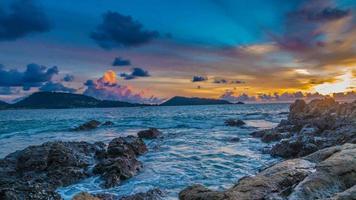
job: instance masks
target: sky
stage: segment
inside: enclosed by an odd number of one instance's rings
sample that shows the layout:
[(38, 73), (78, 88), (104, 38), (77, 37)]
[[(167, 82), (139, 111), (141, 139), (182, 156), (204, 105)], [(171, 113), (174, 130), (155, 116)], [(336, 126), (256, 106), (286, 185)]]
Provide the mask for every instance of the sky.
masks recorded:
[(61, 0), (1, 0), (0, 5), (0, 100), (11, 102), (38, 91), (49, 91), (78, 93), (104, 99), (144, 103), (158, 103), (173, 96), (219, 98), (231, 101), (263, 101), (290, 100), (301, 97), (306, 98), (335, 93), (341, 98), (356, 98), (356, 0), (272, 0), (268, 1), (260, 0), (120, 0), (89, 0), (83, 1)]

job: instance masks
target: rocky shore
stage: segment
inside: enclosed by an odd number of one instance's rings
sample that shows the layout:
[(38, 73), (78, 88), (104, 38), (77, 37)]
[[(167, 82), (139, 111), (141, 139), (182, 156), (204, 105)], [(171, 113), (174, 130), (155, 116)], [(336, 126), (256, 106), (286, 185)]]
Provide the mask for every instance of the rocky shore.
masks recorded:
[[(231, 200), (266, 199), (285, 200), (316, 199), (343, 200), (356, 199), (356, 101), (352, 103), (340, 103), (329, 98), (321, 100), (315, 100), (307, 103), (302, 100), (298, 100), (290, 106), (290, 111), (286, 120), (282, 120), (276, 128), (253, 132), (250, 136), (259, 138), (268, 145), (263, 151), (274, 156), (288, 159), (262, 170), (254, 176), (242, 178), (232, 187), (224, 191), (213, 191), (201, 185), (193, 185), (186, 188), (179, 193), (179, 200)], [(136, 175), (143, 167), (137, 157), (147, 152), (147, 148), (143, 140), (149, 140), (163, 137), (161, 132), (154, 128), (138, 132), (137, 136), (118, 137), (105, 144), (99, 141), (93, 144), (85, 142), (64, 142), (60, 141), (50, 142), (35, 146), (30, 146), (22, 150), (12, 153), (0, 160), (0, 200), (58, 200), (62, 198), (56, 191), (57, 188), (74, 184), (80, 181), (93, 176), (101, 176), (102, 188), (110, 188), (118, 185), (123, 181)], [(73, 200), (157, 200), (164, 199), (165, 193), (158, 189), (153, 189), (144, 193), (140, 193), (130, 196), (120, 197), (110, 194), (91, 194), (83, 192), (76, 195)], [(74, 131), (88, 131), (102, 126), (113, 125), (112, 121), (103, 123), (93, 120), (76, 127)], [(227, 120), (226, 126), (244, 126), (244, 122), (240, 120)], [(239, 138), (232, 138), (229, 142), (239, 142)]]
[(125, 137), (119, 137), (114, 139), (107, 145), (101, 142), (98, 142), (93, 144), (85, 142), (48, 142), (41, 145), (28, 147), (23, 150), (12, 153), (0, 160), (0, 200), (53, 200), (62, 199), (55, 190), (60, 187), (67, 186), (94, 175), (100, 175), (103, 181), (102, 186), (106, 188), (116, 186), (123, 180), (125, 180), (137, 174), (142, 167), (141, 162), (137, 160), (137, 156), (141, 155), (147, 152), (147, 148), (142, 139), (134, 136), (129, 136)]
[(248, 199), (261, 200), (269, 199), (282, 200), (286, 199), (293, 200), (323, 199), (338, 200), (349, 200), (356, 199), (356, 101), (352, 103), (339, 103), (330, 98), (320, 100), (313, 100), (308, 104), (302, 100), (298, 100), (290, 106), (290, 110), (287, 120), (282, 120), (276, 128), (254, 132), (251, 136), (261, 138), (262, 142), (272, 143), (273, 146), (264, 151), (270, 154), (288, 159), (263, 170), (255, 176), (242, 178), (238, 183), (231, 188), (224, 191), (213, 191), (201, 185), (193, 185), (180, 192), (179, 199), (184, 200), (250, 200)]

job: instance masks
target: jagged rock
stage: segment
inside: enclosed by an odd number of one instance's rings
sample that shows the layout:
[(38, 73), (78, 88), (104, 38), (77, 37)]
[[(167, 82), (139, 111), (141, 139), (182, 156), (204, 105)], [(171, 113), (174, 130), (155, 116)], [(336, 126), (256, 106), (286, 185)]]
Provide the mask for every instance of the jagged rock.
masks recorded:
[(101, 122), (100, 122), (96, 120), (93, 120), (89, 121), (73, 129), (75, 131), (88, 131), (96, 128), (100, 126)]
[(245, 122), (241, 121), (243, 120), (237, 119), (238, 120), (233, 119), (229, 119), (225, 121), (225, 125), (228, 126), (241, 126), (245, 125)]
[(117, 185), (123, 180), (129, 179), (135, 175), (141, 170), (142, 166), (141, 162), (134, 158), (127, 158), (119, 157), (117, 158), (109, 158), (102, 161), (94, 167), (93, 172), (95, 174), (100, 174), (104, 180), (104, 183), (101, 185), (105, 187), (105, 188), (109, 188)]
[(103, 187), (107, 188), (115, 186), (119, 184), (123, 180), (130, 178), (135, 175), (141, 170), (142, 166), (141, 162), (136, 159), (136, 156), (141, 155), (146, 152), (147, 152), (147, 148), (142, 139), (132, 136), (128, 136), (126, 137), (121, 137), (113, 139), (109, 144), (107, 151), (102, 158), (98, 164), (93, 168), (93, 173), (101, 175), (104, 180)]
[(55, 191), (58, 187), (68, 186), (91, 176), (90, 166), (95, 165), (94, 171), (101, 175), (107, 184), (105, 186), (112, 186), (118, 183), (118, 180), (123, 180), (131, 177), (136, 174), (141, 165), (135, 156), (143, 153), (148, 150), (142, 140), (133, 136), (129, 136), (122, 138), (117, 138), (110, 142), (111, 144), (110, 148), (115, 149), (129, 149), (128, 152), (132, 152), (129, 157), (124, 154), (110, 154), (105, 149), (105, 143), (99, 142), (92, 144), (85, 142), (63, 142), (59, 141), (53, 142), (48, 142), (41, 145), (27, 147), (23, 150), (12, 153), (0, 160), (0, 200), (6, 200), (21, 199), (42, 200), (47, 199), (56, 200), (61, 198)]
[(154, 128), (149, 128), (151, 129), (139, 131), (137, 134), (139, 138), (146, 139), (155, 139), (157, 138), (162, 134), (158, 129)]
[(134, 157), (137, 155), (141, 155), (147, 152), (147, 148), (142, 139), (139, 138), (134, 136), (128, 136), (126, 137), (121, 137), (113, 139), (109, 144), (107, 151), (109, 156), (113, 157), (122, 156), (130, 157)]

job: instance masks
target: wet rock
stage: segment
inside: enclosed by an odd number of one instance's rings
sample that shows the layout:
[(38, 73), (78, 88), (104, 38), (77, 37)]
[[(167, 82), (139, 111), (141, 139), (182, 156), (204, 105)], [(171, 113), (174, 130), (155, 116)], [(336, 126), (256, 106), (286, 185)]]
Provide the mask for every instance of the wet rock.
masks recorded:
[(137, 134), (139, 138), (146, 139), (155, 139), (157, 138), (162, 134), (158, 129), (154, 128), (149, 128), (151, 129), (139, 131)]
[(112, 126), (115, 124), (111, 121), (107, 121), (103, 123), (102, 126)]
[(179, 199), (182, 200), (219, 200), (224, 199), (224, 195), (225, 196), (223, 192), (213, 191), (204, 187), (205, 186), (199, 185), (192, 185), (183, 190), (179, 193)]
[(142, 140), (133, 136), (121, 138), (117, 138), (110, 142), (111, 146), (109, 145), (111, 149), (128, 149), (127, 153), (110, 154), (105, 148), (105, 144), (99, 142), (92, 144), (85, 142), (63, 142), (59, 141), (53, 142), (48, 142), (41, 145), (31, 146), (23, 150), (12, 153), (0, 160), (0, 200), (24, 199), (39, 200), (47, 199), (56, 200), (61, 198), (56, 192), (56, 188), (67, 186), (89, 177), (92, 176), (91, 167), (95, 165), (93, 172), (101, 175), (105, 182), (106, 187), (113, 186), (124, 180), (134, 176), (142, 166), (135, 156), (143, 154), (147, 149)]
[(0, 199), (60, 199), (58, 194), (55, 191), (56, 188), (69, 185), (85, 178), (89, 177), (88, 166), (95, 162), (95, 160), (93, 156), (97, 150), (102, 148), (96, 144), (92, 144), (84, 142), (49, 142), (36, 146), (31, 146), (23, 150), (10, 154), (3, 159), (0, 160)]
[(144, 193), (139, 193), (129, 196), (123, 197), (119, 200), (163, 200), (165, 195), (164, 192), (159, 189), (152, 189)]
[(147, 152), (147, 148), (142, 139), (139, 138), (134, 136), (129, 136), (125, 137), (121, 137), (113, 139), (109, 144), (107, 151), (109, 156), (111, 157), (124, 156), (132, 158), (132, 157), (136, 157), (137, 155), (141, 155)]
[(77, 194), (71, 199), (74, 200), (101, 200), (101, 199), (90, 194), (86, 192), (81, 192)]
[(109, 144), (107, 151), (104, 155), (98, 164), (93, 168), (93, 173), (101, 175), (104, 181), (102, 185), (103, 187), (108, 188), (118, 185), (121, 181), (132, 177), (138, 173), (142, 169), (142, 164), (135, 157), (143, 154), (147, 152), (147, 148), (142, 139), (132, 136), (128, 136), (126, 137), (121, 137), (113, 139)]
[(87, 131), (92, 130), (100, 126), (101, 122), (100, 122), (96, 120), (92, 120), (90, 121), (89, 121), (75, 128), (74, 127), (74, 131)]
[(138, 173), (141, 170), (142, 166), (141, 162), (140, 162), (135, 158), (125, 158), (120, 157), (116, 158), (109, 158), (104, 160), (98, 164), (94, 167), (93, 172), (95, 174), (100, 174), (104, 180), (103, 187), (108, 188), (118, 185), (121, 181), (128, 179), (132, 177)]
[(229, 119), (225, 121), (225, 125), (228, 126), (235, 126), (239, 127), (237, 126), (241, 126), (245, 125), (245, 122), (241, 121), (243, 120), (237, 119), (238, 120), (233, 119)]

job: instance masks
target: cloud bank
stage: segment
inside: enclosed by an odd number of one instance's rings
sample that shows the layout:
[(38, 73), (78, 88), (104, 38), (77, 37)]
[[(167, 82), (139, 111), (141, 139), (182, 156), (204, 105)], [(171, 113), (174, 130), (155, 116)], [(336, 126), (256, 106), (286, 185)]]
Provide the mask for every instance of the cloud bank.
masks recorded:
[(45, 82), (50, 81), (54, 75), (58, 74), (59, 70), (56, 66), (49, 68), (36, 64), (33, 63), (26, 66), (26, 70), (23, 72), (16, 70), (17, 69), (6, 70), (4, 66), (0, 64), (0, 86), (11, 87), (23, 87), (24, 90), (28, 90), (32, 87), (38, 87), (42, 86)]
[(89, 80), (84, 84), (87, 88), (83, 94), (94, 97), (99, 99), (108, 100), (113, 100), (129, 102), (136, 103), (141, 103), (156, 104), (162, 102), (162, 99), (146, 94), (148, 93), (143, 91), (135, 92), (133, 87), (118, 84), (118, 81), (116, 77), (116, 73), (110, 70), (109, 70), (100, 78), (96, 80)]

